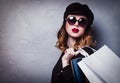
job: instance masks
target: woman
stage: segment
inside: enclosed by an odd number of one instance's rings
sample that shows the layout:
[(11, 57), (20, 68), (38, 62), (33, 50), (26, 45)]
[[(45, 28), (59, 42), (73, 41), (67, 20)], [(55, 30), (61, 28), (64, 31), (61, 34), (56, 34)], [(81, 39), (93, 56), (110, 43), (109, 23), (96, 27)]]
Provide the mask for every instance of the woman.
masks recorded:
[[(62, 52), (61, 56), (58, 61), (53, 70), (52, 75), (51, 83), (74, 83), (74, 78), (70, 62), (73, 59), (79, 57), (85, 57), (80, 53), (79, 49), (81, 48), (85, 50), (88, 54), (92, 54), (94, 52), (89, 47), (94, 45), (93, 41), (92, 40), (92, 36), (90, 34), (91, 30), (91, 26), (93, 22), (94, 16), (92, 12), (87, 5), (82, 5), (84, 4), (78, 3), (77, 2), (69, 5), (66, 9), (64, 15), (64, 19), (63, 24), (59, 31), (58, 32), (58, 36), (57, 34), (58, 40), (56, 44), (56, 47), (60, 49)], [(83, 83), (87, 82), (86, 81), (85, 76), (81, 79), (83, 79)]]

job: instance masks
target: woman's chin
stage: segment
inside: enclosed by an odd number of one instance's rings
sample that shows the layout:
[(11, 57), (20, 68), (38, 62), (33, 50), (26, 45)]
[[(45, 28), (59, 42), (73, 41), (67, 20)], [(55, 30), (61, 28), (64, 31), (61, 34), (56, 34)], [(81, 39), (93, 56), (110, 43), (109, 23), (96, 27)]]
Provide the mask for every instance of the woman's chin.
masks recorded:
[(81, 37), (78, 35), (71, 35), (71, 38), (76, 38), (74, 39)]

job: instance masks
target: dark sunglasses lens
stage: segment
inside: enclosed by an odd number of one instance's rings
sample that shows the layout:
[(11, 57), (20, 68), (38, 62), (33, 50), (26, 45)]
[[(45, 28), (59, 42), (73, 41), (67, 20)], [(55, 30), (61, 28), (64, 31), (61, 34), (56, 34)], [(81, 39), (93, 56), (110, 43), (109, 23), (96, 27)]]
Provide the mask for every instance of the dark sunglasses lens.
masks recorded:
[(70, 25), (74, 25), (76, 22), (76, 18), (74, 17), (71, 17), (67, 18), (67, 20)]
[(79, 26), (84, 27), (86, 27), (88, 23), (86, 19), (82, 18), (77, 22), (79, 22)]

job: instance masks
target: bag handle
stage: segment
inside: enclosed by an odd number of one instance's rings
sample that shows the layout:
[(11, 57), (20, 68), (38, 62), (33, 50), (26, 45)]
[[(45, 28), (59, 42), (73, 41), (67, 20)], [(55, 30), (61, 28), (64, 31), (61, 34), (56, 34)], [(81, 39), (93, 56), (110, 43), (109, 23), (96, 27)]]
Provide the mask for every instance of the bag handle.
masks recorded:
[[(83, 48), (79, 48), (78, 50), (83, 56), (88, 57), (89, 55)], [(89, 46), (84, 46), (90, 48), (94, 53), (96, 50)]]

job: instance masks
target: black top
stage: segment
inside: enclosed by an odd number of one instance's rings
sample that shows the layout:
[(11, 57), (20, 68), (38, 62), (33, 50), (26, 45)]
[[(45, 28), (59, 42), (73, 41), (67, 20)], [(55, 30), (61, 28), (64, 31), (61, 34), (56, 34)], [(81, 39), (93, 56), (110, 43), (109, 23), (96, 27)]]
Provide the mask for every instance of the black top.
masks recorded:
[[(71, 65), (69, 65), (64, 68), (62, 68), (62, 60), (61, 59), (64, 54), (65, 53), (62, 53), (57, 63), (53, 69), (52, 74), (51, 83), (74, 83), (74, 78), (72, 70)], [(89, 54), (92, 54), (93, 52), (93, 50), (87, 47), (84, 47), (86, 48), (82, 48)], [(84, 56), (83, 55), (79, 53), (78, 55), (72, 58), (72, 59), (80, 57), (84, 58)]]

